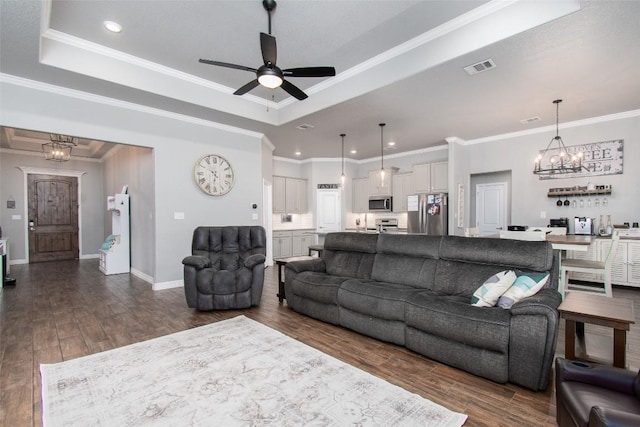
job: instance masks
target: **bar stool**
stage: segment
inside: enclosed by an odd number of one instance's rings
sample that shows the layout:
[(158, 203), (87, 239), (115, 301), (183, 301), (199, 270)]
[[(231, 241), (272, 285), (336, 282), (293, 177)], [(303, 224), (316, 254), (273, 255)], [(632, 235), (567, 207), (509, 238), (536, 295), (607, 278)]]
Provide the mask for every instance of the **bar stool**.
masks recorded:
[(309, 245), (308, 250), (309, 257), (310, 255), (311, 257), (313, 252), (317, 252), (319, 258), (320, 257), (321, 258), (322, 257), (322, 253), (324, 249), (324, 246), (322, 245)]

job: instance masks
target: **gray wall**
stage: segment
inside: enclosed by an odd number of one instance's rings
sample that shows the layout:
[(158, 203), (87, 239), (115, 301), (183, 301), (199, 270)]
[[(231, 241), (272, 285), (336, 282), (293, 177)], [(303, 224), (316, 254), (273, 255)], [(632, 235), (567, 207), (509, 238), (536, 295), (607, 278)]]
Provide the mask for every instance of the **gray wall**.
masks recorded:
[[(98, 162), (73, 160), (62, 163), (47, 161), (41, 154), (22, 154), (18, 152), (5, 152), (0, 152), (0, 224), (2, 228), (3, 237), (8, 238), (11, 261), (23, 263), (27, 260), (27, 228), (28, 214), (25, 207), (26, 200), (25, 175), (18, 167), (28, 167), (51, 170), (53, 174), (57, 171), (80, 171), (85, 172), (79, 179), (81, 192), (79, 202), (80, 257), (97, 257), (99, 249), (104, 239), (104, 214), (106, 206), (102, 185), (103, 165)], [(12, 196), (15, 201), (15, 209), (8, 209), (6, 201)], [(13, 220), (12, 215), (20, 215), (21, 220)]]
[[(507, 138), (497, 141), (463, 146), (459, 151), (456, 173), (468, 180), (471, 175), (510, 170), (512, 180), (511, 223), (520, 225), (541, 226), (548, 224), (549, 218), (583, 216), (599, 218), (601, 214), (611, 214), (614, 223), (640, 221), (640, 193), (637, 188), (640, 181), (640, 168), (635, 166), (640, 156), (640, 116), (594, 123), (559, 129), (566, 146), (619, 139), (624, 139), (624, 173), (619, 175), (611, 175), (564, 179), (542, 180), (532, 173), (534, 160), (538, 150), (544, 149), (549, 141), (555, 134), (555, 130), (544, 133)], [(556, 207), (556, 199), (546, 197), (549, 188), (560, 187), (585, 186), (589, 181), (595, 184), (611, 184), (613, 188), (608, 207), (575, 209), (568, 207)], [(540, 218), (540, 212), (546, 212), (546, 218)], [(469, 203), (465, 212), (469, 219)]]
[[(258, 209), (258, 220), (252, 220), (251, 203), (262, 204), (262, 135), (209, 122), (111, 100), (86, 94), (79, 96), (66, 96), (64, 89), (38, 85), (33, 87), (0, 81), (2, 100), (0, 107), (0, 124), (39, 131), (60, 133), (150, 148), (154, 149), (154, 175), (144, 178), (155, 182), (153, 218), (147, 220), (154, 223), (153, 236), (138, 228), (132, 228), (132, 239), (147, 245), (144, 250), (153, 252), (155, 260), (153, 271), (141, 271), (152, 277), (155, 283), (168, 286), (182, 283), (182, 258), (189, 254), (193, 229), (199, 225), (262, 224), (261, 213)], [(225, 196), (217, 197), (208, 196), (199, 190), (193, 180), (193, 166), (201, 156), (210, 153), (222, 154), (234, 167), (236, 178), (234, 189)], [(183, 212), (186, 217), (181, 220), (174, 220), (174, 212)], [(104, 226), (100, 223), (98, 234), (104, 239)], [(106, 195), (100, 194), (102, 216), (105, 210), (102, 201)]]

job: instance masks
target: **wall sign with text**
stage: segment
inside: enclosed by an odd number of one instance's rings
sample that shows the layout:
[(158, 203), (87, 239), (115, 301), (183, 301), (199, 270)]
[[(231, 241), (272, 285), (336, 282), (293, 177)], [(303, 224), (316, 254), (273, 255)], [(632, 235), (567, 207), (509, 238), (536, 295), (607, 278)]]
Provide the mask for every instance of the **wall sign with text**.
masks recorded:
[(576, 173), (570, 173), (546, 175), (539, 175), (540, 180), (551, 179), (569, 178), (621, 174), (623, 173), (623, 139), (615, 140), (584, 144), (581, 145), (567, 146), (567, 151), (571, 155), (583, 152), (583, 165), (586, 169)]

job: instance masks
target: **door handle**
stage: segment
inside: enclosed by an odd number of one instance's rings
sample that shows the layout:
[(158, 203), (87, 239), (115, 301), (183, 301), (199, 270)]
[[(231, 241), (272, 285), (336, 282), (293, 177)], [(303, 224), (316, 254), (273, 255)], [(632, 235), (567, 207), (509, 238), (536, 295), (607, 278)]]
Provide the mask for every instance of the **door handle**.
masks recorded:
[(495, 229), (500, 230), (504, 229), (502, 228), (504, 227), (498, 227)]

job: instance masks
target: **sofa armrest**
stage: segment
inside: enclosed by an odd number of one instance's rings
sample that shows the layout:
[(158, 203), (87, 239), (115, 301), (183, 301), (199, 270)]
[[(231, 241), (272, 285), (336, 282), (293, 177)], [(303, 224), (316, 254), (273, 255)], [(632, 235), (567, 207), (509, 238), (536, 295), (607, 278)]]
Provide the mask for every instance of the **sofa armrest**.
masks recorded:
[(261, 254), (256, 254), (249, 256), (244, 262), (245, 267), (252, 269), (254, 267), (259, 264), (263, 264), (264, 263), (266, 258), (265, 255)]
[(589, 416), (589, 427), (608, 427), (612, 426), (619, 427), (634, 427), (640, 425), (640, 415), (613, 409), (595, 406), (591, 408)]
[(210, 261), (207, 257), (201, 256), (186, 256), (181, 262), (186, 266), (190, 266), (194, 267), (199, 270), (200, 269), (206, 268), (210, 267)]
[(311, 260), (304, 260), (288, 262), (286, 265), (286, 268), (292, 270), (295, 274), (300, 273), (305, 271), (322, 272), (326, 272), (326, 268), (324, 260), (320, 258), (315, 258)]
[(559, 382), (573, 381), (593, 385), (629, 395), (635, 395), (634, 388), (634, 382), (638, 374), (637, 372), (615, 367), (593, 363), (567, 360), (559, 357), (556, 361), (557, 378)]
[(518, 302), (513, 305), (510, 310), (512, 315), (521, 315), (542, 314), (548, 312), (548, 310), (556, 311), (562, 300), (561, 294), (556, 289), (544, 288), (537, 293)]

